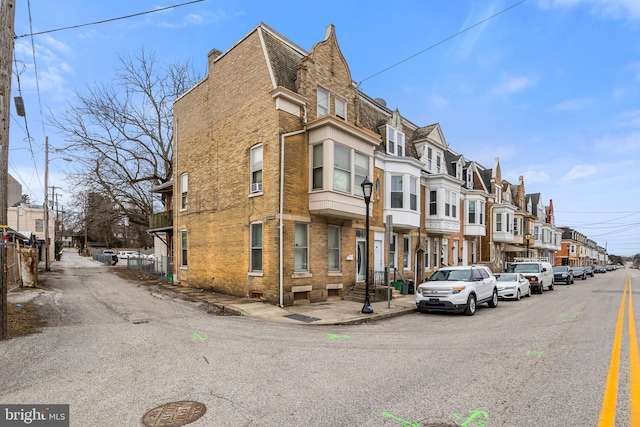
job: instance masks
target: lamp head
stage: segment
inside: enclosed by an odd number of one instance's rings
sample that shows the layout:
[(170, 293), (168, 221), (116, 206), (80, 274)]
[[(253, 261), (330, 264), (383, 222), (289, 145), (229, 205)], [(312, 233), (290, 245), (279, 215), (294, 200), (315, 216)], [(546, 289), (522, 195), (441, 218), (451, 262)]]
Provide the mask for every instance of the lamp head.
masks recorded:
[(368, 203), (370, 200), (372, 192), (373, 187), (373, 183), (367, 178), (366, 176), (361, 184), (361, 187), (364, 195), (365, 201)]

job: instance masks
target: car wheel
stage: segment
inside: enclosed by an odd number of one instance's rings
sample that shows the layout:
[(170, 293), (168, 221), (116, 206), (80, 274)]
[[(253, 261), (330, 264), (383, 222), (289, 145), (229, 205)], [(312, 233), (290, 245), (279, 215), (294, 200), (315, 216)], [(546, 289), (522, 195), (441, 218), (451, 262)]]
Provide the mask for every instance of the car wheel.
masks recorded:
[(519, 301), (521, 298), (521, 293), (519, 289), (517, 291), (516, 298), (515, 296), (516, 301)]
[(468, 316), (472, 316), (475, 314), (476, 308), (476, 298), (474, 294), (470, 294), (468, 298), (466, 308), (465, 306), (464, 314)]
[(530, 298), (532, 294), (530, 285), (528, 288), (527, 298), (528, 297)]
[(497, 307), (498, 303), (498, 294), (496, 289), (494, 289), (493, 293), (492, 298), (488, 303), (489, 307), (493, 308)]
[(552, 282), (548, 289), (551, 291), (555, 290), (554, 289), (554, 283)]
[(583, 275), (582, 280), (586, 280), (586, 276), (584, 276)]
[(574, 284), (574, 278), (572, 277), (570, 281), (570, 283), (568, 283), (569, 285)]

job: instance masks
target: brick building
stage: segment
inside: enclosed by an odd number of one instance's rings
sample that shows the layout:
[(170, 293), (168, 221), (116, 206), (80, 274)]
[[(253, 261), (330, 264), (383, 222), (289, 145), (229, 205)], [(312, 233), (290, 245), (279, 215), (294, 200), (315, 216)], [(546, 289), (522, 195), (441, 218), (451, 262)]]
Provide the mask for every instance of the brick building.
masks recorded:
[[(392, 273), (414, 282), (421, 282), (432, 271), (444, 265), (465, 265), (483, 260), (483, 244), (489, 252), (493, 245), (486, 242), (492, 196), (509, 213), (519, 210), (509, 200), (516, 187), (502, 184), (498, 168), (488, 169), (450, 149), (438, 123), (420, 127), (388, 108), (383, 100), (371, 98), (358, 89), (338, 45), (334, 26), (328, 26), (325, 38), (307, 52), (262, 23), (224, 53), (215, 49), (209, 53), (208, 75), (175, 102), (173, 212), (175, 281), (183, 285), (239, 296), (258, 297), (270, 303), (284, 305), (344, 298), (354, 289), (364, 286), (366, 253), (365, 208), (361, 184), (366, 176), (374, 184), (370, 208), (370, 276), (376, 284), (387, 266)], [(522, 236), (514, 241), (512, 225), (505, 225), (504, 239), (523, 248)], [(522, 222), (527, 214), (520, 210)]]

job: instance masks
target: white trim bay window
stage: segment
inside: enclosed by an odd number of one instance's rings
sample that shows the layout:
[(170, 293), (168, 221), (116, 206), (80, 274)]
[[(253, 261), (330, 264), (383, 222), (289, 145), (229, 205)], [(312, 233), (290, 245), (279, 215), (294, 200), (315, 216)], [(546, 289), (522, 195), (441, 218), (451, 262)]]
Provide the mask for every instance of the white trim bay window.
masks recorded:
[(476, 222), (476, 201), (468, 201), (468, 223), (471, 224), (475, 224)]
[(319, 190), (323, 189), (323, 144), (317, 144), (312, 147), (313, 152), (313, 156), (312, 160), (313, 164), (312, 179), (312, 190)]
[(250, 192), (253, 194), (262, 192), (263, 188), (263, 145), (259, 145), (252, 148), (250, 156), (251, 160), (251, 185)]
[(340, 226), (329, 225), (328, 228), (327, 242), (328, 248), (328, 271), (340, 271)]
[(445, 192), (445, 216), (456, 218), (457, 216), (457, 207), (458, 193), (447, 190)]
[(410, 210), (417, 211), (417, 179), (413, 177), (410, 177)]
[(262, 266), (263, 246), (263, 242), (262, 223), (254, 223), (250, 225), (251, 243), (251, 249), (250, 272), (261, 272), (263, 268)]
[(361, 153), (355, 152), (354, 157), (354, 180), (353, 191), (355, 195), (360, 196), (364, 196), (363, 190), (361, 185), (365, 178), (369, 176), (369, 158)]
[(308, 271), (308, 224), (304, 223), (294, 223), (294, 271)]

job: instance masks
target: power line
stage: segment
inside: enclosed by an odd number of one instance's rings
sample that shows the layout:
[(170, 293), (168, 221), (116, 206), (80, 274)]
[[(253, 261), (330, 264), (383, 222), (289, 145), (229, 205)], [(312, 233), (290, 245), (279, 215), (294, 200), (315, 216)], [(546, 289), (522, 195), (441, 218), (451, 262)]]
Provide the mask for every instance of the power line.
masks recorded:
[(93, 25), (101, 24), (110, 22), (134, 17), (157, 12), (165, 10), (179, 7), (195, 3), (205, 1), (203, 0), (194, 0), (188, 2), (175, 5), (171, 6), (164, 7), (152, 10), (114, 18), (82, 24), (38, 32), (33, 32), (26, 34), (15, 36), (15, 38), (19, 38), (29, 36), (40, 35), (48, 33), (83, 27)]
[(527, 1), (528, 0), (521, 0), (521, 1), (510, 6), (493, 15), (478, 22), (460, 31), (459, 32), (440, 41), (392, 65), (365, 78), (358, 83), (357, 86), (358, 87), (365, 81), (385, 72), (411, 59), (460, 35), (492, 19), (518, 6)]

